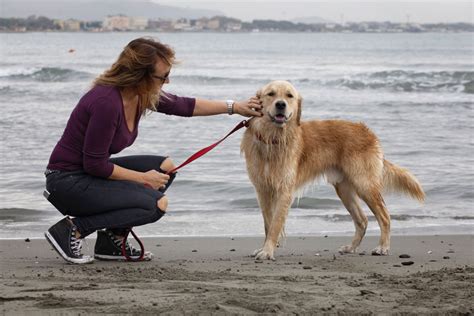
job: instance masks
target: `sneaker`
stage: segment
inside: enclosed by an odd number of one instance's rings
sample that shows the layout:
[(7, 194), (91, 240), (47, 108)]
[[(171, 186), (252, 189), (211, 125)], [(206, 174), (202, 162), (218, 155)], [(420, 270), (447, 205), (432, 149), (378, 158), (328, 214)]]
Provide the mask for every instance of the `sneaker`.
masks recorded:
[(94, 258), (87, 256), (83, 256), (81, 253), (83, 239), (76, 238), (76, 233), (77, 229), (69, 217), (65, 217), (65, 218), (49, 228), (47, 232), (45, 232), (45, 236), (48, 241), (52, 246), (54, 250), (58, 252), (67, 262), (77, 264), (84, 264), (93, 262)]
[[(95, 245), (94, 256), (96, 259), (103, 260), (114, 260), (123, 261), (128, 259), (122, 255), (122, 245), (125, 241), (125, 250), (130, 258), (139, 258), (141, 254), (141, 251), (135, 248), (127, 242), (129, 241), (123, 239), (125, 238), (114, 235), (111, 231), (107, 230), (98, 230), (97, 233), (97, 240)], [(144, 255), (142, 260), (149, 261), (153, 259), (153, 255), (150, 251), (145, 251)]]

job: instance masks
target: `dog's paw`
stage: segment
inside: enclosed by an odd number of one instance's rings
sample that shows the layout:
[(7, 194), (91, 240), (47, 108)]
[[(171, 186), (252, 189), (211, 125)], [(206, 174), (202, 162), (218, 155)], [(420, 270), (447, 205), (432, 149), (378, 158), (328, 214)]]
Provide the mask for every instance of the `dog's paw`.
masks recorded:
[(377, 246), (377, 247), (373, 249), (371, 254), (377, 256), (388, 255), (389, 253), (389, 249), (385, 247), (379, 246)]
[(255, 259), (258, 260), (272, 260), (274, 261), (275, 259), (273, 255), (273, 251), (270, 251), (266, 250), (263, 248), (264, 249), (260, 249), (260, 250), (257, 254), (256, 252)]
[(259, 248), (255, 250), (254, 250), (252, 254), (251, 255), (252, 257), (256, 257), (258, 253), (260, 253), (263, 249), (264, 248)]
[(353, 245), (346, 245), (341, 247), (340, 247), (338, 251), (339, 251), (340, 254), (355, 253), (356, 249), (351, 246)]

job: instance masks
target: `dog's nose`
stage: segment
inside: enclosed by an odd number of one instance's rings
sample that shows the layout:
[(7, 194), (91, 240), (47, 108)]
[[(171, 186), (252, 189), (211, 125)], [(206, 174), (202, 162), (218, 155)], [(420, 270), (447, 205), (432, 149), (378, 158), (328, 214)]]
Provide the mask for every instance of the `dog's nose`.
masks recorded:
[(287, 104), (283, 101), (279, 101), (275, 103), (275, 105), (278, 110), (282, 110), (285, 109), (286, 105)]

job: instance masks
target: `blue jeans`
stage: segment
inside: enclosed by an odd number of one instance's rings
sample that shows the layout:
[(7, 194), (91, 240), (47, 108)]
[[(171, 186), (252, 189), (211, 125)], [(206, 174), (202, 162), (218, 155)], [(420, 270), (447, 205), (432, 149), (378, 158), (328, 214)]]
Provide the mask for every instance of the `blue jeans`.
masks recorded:
[[(50, 194), (48, 199), (62, 214), (76, 217), (72, 220), (83, 238), (99, 229), (107, 228), (113, 230), (117, 235), (122, 235), (125, 230), (133, 227), (155, 222), (166, 213), (158, 208), (157, 203), (163, 196), (175, 177), (176, 173), (172, 174), (165, 188), (155, 190), (134, 181), (112, 180), (96, 177), (88, 174), (81, 170), (75, 171), (63, 171), (52, 173), (46, 177), (46, 188)], [(157, 156), (127, 156), (123, 157), (110, 159), (111, 162), (125, 168), (141, 172), (145, 172), (153, 169), (159, 172), (166, 173), (159, 168), (167, 157)]]

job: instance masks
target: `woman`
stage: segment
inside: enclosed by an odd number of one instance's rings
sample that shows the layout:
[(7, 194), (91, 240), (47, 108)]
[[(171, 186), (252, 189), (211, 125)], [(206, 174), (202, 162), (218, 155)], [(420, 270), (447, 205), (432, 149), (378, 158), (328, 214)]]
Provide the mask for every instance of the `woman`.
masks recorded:
[[(260, 116), (261, 105), (256, 97), (238, 103), (231, 100), (218, 101), (180, 97), (161, 91), (162, 86), (169, 82), (169, 74), (175, 59), (174, 51), (168, 46), (152, 39), (140, 38), (132, 41), (126, 46), (115, 63), (95, 80), (93, 88), (83, 96), (73, 111), (62, 136), (52, 153), (45, 174), (48, 199), (63, 214), (68, 216), (49, 228), (45, 235), (54, 248), (66, 261), (79, 264), (92, 262), (94, 258), (81, 254), (82, 240), (91, 233), (98, 231), (94, 254), (95, 258), (106, 260), (124, 260), (121, 250), (123, 242), (128, 256), (136, 256), (141, 253), (130, 246), (124, 237), (132, 227), (155, 222), (165, 214), (169, 200), (164, 194), (177, 174), (165, 174), (175, 167), (170, 158), (159, 156), (130, 156), (110, 159), (111, 154), (116, 154), (133, 143), (136, 138), (140, 118), (148, 111), (155, 111), (177, 116), (206, 116), (226, 113), (247, 116)], [(147, 251), (143, 259), (150, 260), (153, 255)]]

